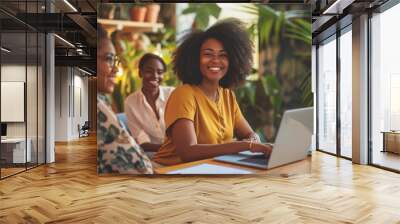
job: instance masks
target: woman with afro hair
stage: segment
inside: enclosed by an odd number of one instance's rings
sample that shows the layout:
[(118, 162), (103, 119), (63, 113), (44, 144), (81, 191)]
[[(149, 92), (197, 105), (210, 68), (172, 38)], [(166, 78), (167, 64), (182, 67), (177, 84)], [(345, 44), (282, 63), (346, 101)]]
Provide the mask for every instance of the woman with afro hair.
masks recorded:
[(195, 31), (186, 35), (175, 51), (173, 57), (174, 71), (183, 84), (173, 91), (166, 105), (165, 114), (166, 136), (164, 142), (154, 157), (154, 161), (163, 165), (172, 165), (210, 158), (217, 156), (236, 153), (247, 150), (270, 154), (272, 149), (270, 145), (261, 144), (258, 136), (252, 129), (241, 112), (232, 89), (244, 82), (246, 77), (251, 71), (253, 60), (253, 45), (243, 23), (236, 19), (225, 19), (212, 26), (205, 31)]

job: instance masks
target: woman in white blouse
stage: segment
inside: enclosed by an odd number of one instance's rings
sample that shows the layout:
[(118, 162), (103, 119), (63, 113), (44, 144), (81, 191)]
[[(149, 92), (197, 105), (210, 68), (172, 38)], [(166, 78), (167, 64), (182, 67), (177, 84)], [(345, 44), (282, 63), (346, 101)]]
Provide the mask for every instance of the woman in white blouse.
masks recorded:
[(154, 54), (148, 53), (139, 60), (139, 75), (142, 80), (142, 87), (127, 97), (125, 101), (125, 111), (127, 118), (127, 123), (132, 135), (145, 151), (152, 152), (157, 151), (163, 142), (165, 133), (164, 112), (168, 98), (174, 89), (173, 87), (159, 86), (166, 70), (166, 65), (162, 58)]

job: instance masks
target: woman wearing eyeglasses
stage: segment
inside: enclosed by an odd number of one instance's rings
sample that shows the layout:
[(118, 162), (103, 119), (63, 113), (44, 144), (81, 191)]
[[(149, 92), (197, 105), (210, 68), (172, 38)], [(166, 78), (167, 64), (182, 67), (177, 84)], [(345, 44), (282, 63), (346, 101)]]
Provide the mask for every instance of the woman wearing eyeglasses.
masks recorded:
[(98, 86), (97, 105), (97, 133), (98, 155), (97, 159), (98, 165), (98, 174), (111, 173), (134, 174), (152, 174), (153, 170), (151, 162), (137, 143), (129, 134), (127, 130), (120, 124), (107, 99), (106, 95), (113, 93), (115, 82), (115, 75), (117, 71), (118, 58), (115, 55), (115, 49), (103, 28), (98, 24), (98, 28), (97, 43), (98, 47), (97, 54), (97, 82)]
[(174, 88), (160, 85), (167, 67), (162, 58), (152, 53), (148, 53), (143, 55), (139, 61), (139, 76), (142, 80), (142, 86), (136, 91), (128, 96), (125, 101), (125, 112), (127, 116), (127, 122), (132, 135), (145, 151), (148, 155), (158, 150), (164, 139), (165, 127), (164, 116), (165, 106), (170, 95)]
[[(205, 31), (198, 31), (188, 34), (181, 43), (174, 54), (174, 70), (184, 85), (177, 87), (171, 95), (168, 101), (165, 112), (166, 134), (166, 140), (154, 157), (154, 161), (163, 165), (170, 165), (210, 158), (221, 155), (236, 153), (247, 150), (270, 154), (272, 149), (269, 145), (261, 144), (257, 135), (252, 129), (241, 112), (232, 89), (246, 80), (246, 75), (250, 73), (252, 66), (253, 45), (247, 33), (243, 23), (235, 19), (228, 19), (214, 25)], [(240, 141), (234, 141), (234, 137)]]

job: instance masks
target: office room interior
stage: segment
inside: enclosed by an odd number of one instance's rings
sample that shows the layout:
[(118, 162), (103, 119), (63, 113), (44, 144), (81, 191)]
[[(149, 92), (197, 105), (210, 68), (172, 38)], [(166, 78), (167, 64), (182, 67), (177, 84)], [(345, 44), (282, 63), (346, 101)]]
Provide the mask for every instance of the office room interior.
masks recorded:
[[(304, 159), (272, 169), (251, 168), (233, 164), (226, 167), (256, 175), (224, 175), (211, 177), (207, 175), (157, 175), (153, 177), (122, 175), (99, 176), (97, 172), (97, 69), (95, 56), (99, 50), (96, 40), (97, 24), (102, 24), (110, 36), (115, 30), (119, 39), (135, 42), (131, 51), (149, 44), (149, 51), (164, 50), (172, 54), (173, 48), (165, 49), (171, 37), (164, 27), (189, 24), (195, 18), (182, 12), (189, 7), (208, 9), (202, 4), (148, 3), (136, 3), (124, 1), (68, 0), (1, 0), (0, 5), (0, 78), (1, 84), (0, 205), (0, 223), (90, 222), (103, 223), (125, 222), (132, 223), (267, 223), (275, 222), (290, 223), (398, 223), (400, 219), (399, 209), (400, 167), (400, 101), (396, 98), (400, 93), (400, 69), (396, 54), (400, 49), (400, 32), (395, 28), (400, 18), (400, 3), (395, 0), (318, 0), (290, 1), (287, 6), (277, 7), (274, 0), (263, 3), (236, 3), (230, 8), (219, 2), (208, 2), (212, 9), (222, 8), (222, 18), (234, 8), (257, 6), (252, 19), (257, 20), (263, 12), (276, 19), (274, 29), (278, 29), (277, 23), (287, 24), (293, 21), (289, 12), (295, 4), (308, 7), (312, 16), (310, 26), (299, 30), (310, 43), (311, 73), (308, 85), (313, 113), (313, 127), (310, 153)], [(117, 74), (117, 88), (120, 95), (128, 95), (140, 84), (137, 67), (120, 69)], [(158, 5), (160, 11), (155, 21), (136, 21), (134, 8)], [(121, 118), (123, 101), (114, 93), (113, 111)], [(170, 84), (179, 85), (173, 73), (168, 73), (165, 79)], [(265, 57), (274, 58), (279, 50), (267, 48)], [(205, 19), (211, 24), (218, 19), (207, 11)], [(155, 173), (162, 174), (175, 171), (167, 167)], [(195, 162), (178, 167), (189, 168), (199, 164)], [(173, 64), (170, 57), (164, 59), (169, 67)], [(218, 166), (224, 163), (213, 161), (209, 165)], [(273, 91), (266, 91), (268, 97), (273, 97)], [(282, 35), (289, 35), (283, 28)], [(268, 133), (269, 128), (259, 129)], [(130, 60), (139, 60), (133, 55)]]

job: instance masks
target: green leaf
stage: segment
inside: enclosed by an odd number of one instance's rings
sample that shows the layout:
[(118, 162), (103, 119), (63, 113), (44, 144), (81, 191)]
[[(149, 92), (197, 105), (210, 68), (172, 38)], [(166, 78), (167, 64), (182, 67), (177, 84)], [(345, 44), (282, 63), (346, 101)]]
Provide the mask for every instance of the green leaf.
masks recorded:
[(279, 11), (276, 11), (267, 5), (256, 5), (258, 6), (260, 15), (264, 16), (262, 17), (267, 17), (274, 18), (278, 17), (279, 13)]
[(302, 99), (304, 105), (307, 106), (312, 106), (313, 104), (313, 96), (311, 84), (311, 74), (309, 71), (304, 77), (300, 85), (300, 87), (302, 91), (301, 99)]
[(311, 44), (312, 40), (311, 23), (302, 19), (297, 19), (292, 22), (294, 23), (290, 23), (287, 28), (287, 34), (285, 34), (285, 37), (293, 39), (302, 41), (306, 43), (307, 44)]
[(202, 30), (206, 29), (208, 26), (209, 21), (209, 17), (208, 14), (198, 13), (195, 18), (196, 23), (198, 28)]
[(271, 35), (271, 31), (273, 26), (273, 21), (271, 20), (263, 20), (259, 22), (260, 41), (262, 46), (264, 46), (268, 44), (269, 43), (269, 39)]
[(259, 7), (256, 6), (258, 5), (252, 4), (250, 5), (245, 5), (241, 6), (240, 10), (243, 12), (253, 15), (258, 15), (259, 11)]
[(221, 11), (221, 8), (215, 3), (200, 4), (196, 3), (189, 3), (189, 4), (188, 8), (184, 9), (181, 14), (195, 14), (195, 20), (194, 20), (197, 26), (197, 28), (203, 30), (207, 28), (209, 24), (209, 20), (210, 16), (215, 18), (218, 19), (220, 15)]
[(220, 14), (221, 10), (221, 8), (216, 4), (207, 4), (208, 6), (208, 13), (215, 18), (218, 18)]
[(274, 29), (275, 34), (274, 37), (274, 43), (279, 43), (279, 42), (281, 38), (281, 33), (283, 28), (285, 24), (285, 12), (280, 12), (275, 24)]

